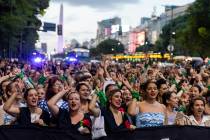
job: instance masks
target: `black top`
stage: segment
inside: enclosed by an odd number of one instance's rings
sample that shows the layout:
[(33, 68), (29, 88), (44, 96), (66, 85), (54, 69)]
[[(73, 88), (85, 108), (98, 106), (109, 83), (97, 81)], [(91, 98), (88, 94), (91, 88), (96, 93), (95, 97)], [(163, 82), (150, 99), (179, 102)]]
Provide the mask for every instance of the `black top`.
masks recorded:
[[(20, 113), (18, 118), (17, 119), (17, 124), (20, 125), (29, 125), (33, 124), (31, 122), (31, 113), (28, 107), (21, 107), (20, 109)], [(42, 119), (46, 125), (49, 125), (50, 120), (50, 116), (49, 116), (48, 112), (47, 112), (43, 110), (42, 111), (42, 115), (41, 113), (40, 119)]]
[[(132, 125), (135, 125), (136, 123), (136, 116), (132, 116), (127, 113), (126, 114), (126, 115), (129, 121)], [(121, 107), (125, 110), (123, 111), (128, 112), (128, 106), (126, 106), (125, 102), (124, 105), (123, 103)]]
[(68, 110), (59, 108), (58, 120), (57, 125), (60, 128), (70, 128), (73, 132), (80, 133), (78, 129), (81, 127), (81, 123), (83, 122), (83, 127), (84, 127), (88, 128), (91, 133), (91, 126), (92, 128), (91, 122), (90, 115), (87, 113), (84, 114), (84, 118), (76, 124), (72, 124), (70, 117), (70, 112)]
[(129, 122), (129, 121), (125, 113), (123, 112), (121, 113), (122, 115), (123, 120), (121, 124), (118, 126), (115, 121), (114, 116), (110, 109), (108, 108), (101, 108), (102, 115), (104, 116), (105, 125), (105, 129), (106, 133), (115, 132), (120, 130), (127, 129), (127, 128), (125, 123), (128, 122)]

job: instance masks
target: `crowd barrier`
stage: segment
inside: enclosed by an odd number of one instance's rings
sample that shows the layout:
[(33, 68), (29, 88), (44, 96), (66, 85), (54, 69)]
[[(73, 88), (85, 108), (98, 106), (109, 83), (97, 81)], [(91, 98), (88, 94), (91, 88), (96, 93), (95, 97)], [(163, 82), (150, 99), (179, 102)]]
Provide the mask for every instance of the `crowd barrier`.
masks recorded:
[[(147, 128), (143, 128), (137, 129), (134, 131), (121, 131), (116, 133), (112, 133), (107, 136), (108, 137), (103, 138), (103, 140), (209, 140), (210, 138), (210, 128), (205, 127), (189, 126), (163, 126), (165, 127)], [(91, 140), (90, 136), (83, 136), (72, 133), (70, 129), (66, 129), (64, 130), (52, 128), (44, 127), (32, 127), (10, 126), (1, 126), (0, 129), (0, 140)]]

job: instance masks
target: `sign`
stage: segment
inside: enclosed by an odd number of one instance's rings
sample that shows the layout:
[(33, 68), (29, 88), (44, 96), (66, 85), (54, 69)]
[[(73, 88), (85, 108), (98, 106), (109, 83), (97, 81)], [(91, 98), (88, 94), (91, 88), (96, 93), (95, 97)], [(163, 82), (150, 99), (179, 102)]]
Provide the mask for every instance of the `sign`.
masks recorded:
[(44, 22), (43, 30), (46, 32), (49, 31), (55, 31), (56, 29), (56, 24), (52, 23)]
[(167, 48), (167, 49), (169, 52), (173, 52), (174, 50), (174, 46), (171, 44), (169, 44)]

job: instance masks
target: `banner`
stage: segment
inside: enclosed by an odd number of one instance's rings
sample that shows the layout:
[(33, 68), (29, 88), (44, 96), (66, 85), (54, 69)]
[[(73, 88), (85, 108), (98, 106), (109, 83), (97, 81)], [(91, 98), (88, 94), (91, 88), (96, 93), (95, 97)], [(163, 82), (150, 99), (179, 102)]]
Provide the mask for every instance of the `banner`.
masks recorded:
[[(205, 127), (189, 126), (164, 126), (166, 127), (147, 128), (143, 128), (137, 129), (134, 131), (122, 131), (114, 133), (108, 134), (108, 136), (102, 139), (105, 140), (209, 140), (210, 138), (210, 128)], [(10, 126), (3, 126), (1, 127), (0, 128), (0, 140), (91, 140), (91, 136), (84, 136), (73, 133), (72, 133), (70, 129), (67, 129), (63, 130), (54, 128), (44, 127), (32, 127)]]

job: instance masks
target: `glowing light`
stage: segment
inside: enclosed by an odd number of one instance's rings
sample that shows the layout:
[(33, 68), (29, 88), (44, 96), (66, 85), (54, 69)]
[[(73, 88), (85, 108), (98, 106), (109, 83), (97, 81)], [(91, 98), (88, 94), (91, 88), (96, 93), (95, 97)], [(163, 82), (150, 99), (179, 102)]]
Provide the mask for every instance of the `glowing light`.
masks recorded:
[(75, 58), (71, 58), (73, 57), (69, 58), (70, 63), (71, 62), (74, 62), (78, 60)]
[(39, 57), (38, 57), (34, 59), (34, 62), (39, 63), (43, 60)]

